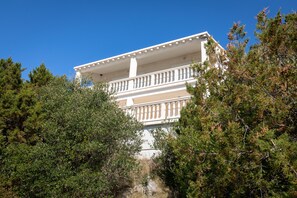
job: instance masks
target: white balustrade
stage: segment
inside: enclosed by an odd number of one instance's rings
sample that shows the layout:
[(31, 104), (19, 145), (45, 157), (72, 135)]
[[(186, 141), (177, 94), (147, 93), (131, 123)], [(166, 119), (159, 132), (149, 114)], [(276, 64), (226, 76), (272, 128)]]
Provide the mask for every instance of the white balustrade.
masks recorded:
[(163, 71), (162, 73), (162, 71), (156, 74), (153, 74), (154, 76), (155, 81), (154, 82), (155, 85), (165, 84), (168, 83), (173, 82), (175, 81), (174, 76), (175, 70), (168, 70), (170, 71), (166, 70), (168, 71)]
[(140, 105), (135, 105), (131, 107), (123, 109), (126, 111), (126, 112), (135, 117), (138, 121), (143, 122), (150, 121), (154, 121), (170, 119), (179, 118), (181, 109), (186, 105), (187, 101), (189, 101), (189, 97), (185, 97), (183, 98), (173, 99), (160, 102), (142, 104)]
[(128, 89), (129, 80), (125, 79), (127, 80), (122, 80), (114, 81), (110, 82), (109, 85), (110, 91), (119, 92), (127, 91)]
[[(171, 83), (186, 80), (193, 78), (193, 70), (189, 65), (185, 65), (187, 66), (178, 67), (170, 69), (158, 71), (159, 72), (154, 72), (142, 75), (139, 75), (133, 78), (128, 78), (120, 80), (114, 81), (109, 82), (110, 86), (110, 90), (117, 92), (121, 92), (133, 89), (138, 89), (153, 86)], [(129, 81), (133, 81), (133, 85), (129, 86)]]
[(190, 67), (182, 67), (184, 68), (179, 68), (177, 69), (178, 73), (178, 80), (183, 80), (188, 79), (193, 76), (193, 69)]
[(151, 77), (152, 79), (151, 75), (143, 75), (135, 77), (135, 79), (133, 79), (133, 87), (134, 89), (146, 87), (151, 86), (152, 84)]

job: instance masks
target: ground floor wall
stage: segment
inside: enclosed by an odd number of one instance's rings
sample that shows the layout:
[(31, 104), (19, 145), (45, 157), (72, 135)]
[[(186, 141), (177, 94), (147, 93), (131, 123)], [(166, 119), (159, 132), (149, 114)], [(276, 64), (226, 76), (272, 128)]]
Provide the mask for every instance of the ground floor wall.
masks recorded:
[(154, 138), (153, 133), (156, 133), (158, 129), (159, 129), (163, 130), (167, 132), (171, 130), (172, 130), (172, 124), (168, 123), (164, 123), (162, 124), (154, 125), (144, 126), (142, 137), (143, 142), (142, 144), (142, 148), (140, 152), (137, 157), (141, 159), (151, 159), (153, 156), (158, 155), (159, 151), (155, 148), (154, 147)]

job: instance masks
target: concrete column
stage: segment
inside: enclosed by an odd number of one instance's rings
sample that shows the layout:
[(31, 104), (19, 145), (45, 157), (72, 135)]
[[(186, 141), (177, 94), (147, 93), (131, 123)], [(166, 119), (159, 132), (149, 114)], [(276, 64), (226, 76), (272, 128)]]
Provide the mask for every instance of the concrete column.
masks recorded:
[(137, 61), (135, 57), (134, 57), (130, 59), (130, 64), (129, 77), (132, 78), (130, 77), (135, 77), (137, 74)]
[[(130, 60), (130, 65), (129, 74), (129, 78), (132, 78), (137, 76), (137, 61), (135, 57), (132, 57)], [(132, 90), (133, 88), (133, 79), (131, 79), (130, 81), (129, 79), (128, 90)]]
[(127, 106), (133, 106), (134, 104), (134, 102), (132, 98), (127, 98)]
[(201, 61), (202, 63), (208, 59), (208, 58), (204, 44), (205, 45), (207, 43), (207, 39), (206, 38), (202, 40), (201, 43)]
[[(137, 75), (137, 61), (135, 57), (132, 57), (130, 60), (129, 78), (133, 78), (129, 80), (128, 85), (128, 90), (133, 90), (133, 85), (134, 77), (138, 76)], [(127, 98), (127, 106), (133, 106), (134, 104), (133, 98)]]

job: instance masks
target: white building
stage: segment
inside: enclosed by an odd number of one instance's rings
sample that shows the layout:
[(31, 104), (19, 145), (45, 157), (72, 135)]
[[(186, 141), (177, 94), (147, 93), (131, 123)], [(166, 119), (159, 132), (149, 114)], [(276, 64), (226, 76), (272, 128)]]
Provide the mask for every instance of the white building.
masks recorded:
[(150, 157), (155, 151), (151, 146), (153, 139), (149, 130), (162, 126), (179, 118), (181, 109), (186, 103), (190, 97), (186, 90), (185, 82), (194, 83), (195, 81), (192, 76), (193, 72), (190, 66), (193, 62), (196, 63), (204, 61), (207, 57), (204, 45), (210, 36), (207, 32), (201, 33), (145, 48), (78, 66), (74, 67), (77, 77), (85, 76), (92, 78), (95, 82), (102, 81), (108, 82), (111, 89), (115, 91), (115, 96), (120, 107), (128, 111), (134, 115), (138, 121), (142, 122), (145, 127), (143, 148), (141, 154), (142, 157)]

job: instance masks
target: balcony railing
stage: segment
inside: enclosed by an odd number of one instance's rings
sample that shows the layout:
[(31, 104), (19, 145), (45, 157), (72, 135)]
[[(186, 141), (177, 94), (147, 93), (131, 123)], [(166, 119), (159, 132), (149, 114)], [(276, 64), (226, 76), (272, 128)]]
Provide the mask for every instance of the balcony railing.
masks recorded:
[(159, 85), (191, 79), (193, 78), (193, 69), (189, 66), (191, 65), (185, 65), (187, 66), (178, 67), (170, 69), (164, 70), (159, 71), (137, 76), (136, 77), (123, 79), (109, 82), (110, 87), (108, 88), (112, 91), (119, 92), (123, 92), (125, 91), (138, 89)]
[(108, 84), (110, 85), (109, 87), (111, 91), (119, 92), (126, 91), (128, 90), (129, 80), (127, 79), (123, 80), (115, 81), (112, 81)]
[(177, 98), (168, 100), (165, 100), (161, 102), (148, 103), (137, 105), (135, 105), (131, 107), (125, 107), (124, 110), (127, 113), (135, 117), (138, 121), (142, 122), (157, 121), (161, 121), (179, 118), (181, 109), (183, 108), (190, 99), (190, 97), (185, 97), (181, 98)]

